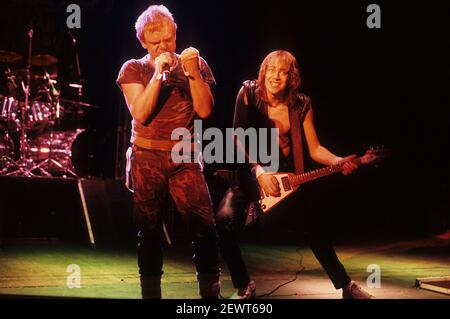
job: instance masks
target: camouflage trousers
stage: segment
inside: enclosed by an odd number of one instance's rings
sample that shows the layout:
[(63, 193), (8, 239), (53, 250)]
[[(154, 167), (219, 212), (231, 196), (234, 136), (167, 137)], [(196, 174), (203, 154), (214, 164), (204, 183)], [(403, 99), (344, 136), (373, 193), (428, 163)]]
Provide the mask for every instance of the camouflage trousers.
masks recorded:
[(167, 206), (166, 204), (170, 195), (188, 228), (188, 232), (193, 244), (193, 259), (198, 275), (219, 275), (217, 238), (215, 227), (211, 200), (206, 182), (204, 178), (200, 164), (196, 163), (174, 163), (171, 158), (171, 153), (167, 151), (149, 150), (134, 146), (132, 147), (131, 164), (131, 172), (134, 194), (134, 217), (138, 230), (138, 261), (139, 271), (142, 276), (160, 276), (163, 272), (163, 253), (162, 248), (163, 240), (162, 215)]

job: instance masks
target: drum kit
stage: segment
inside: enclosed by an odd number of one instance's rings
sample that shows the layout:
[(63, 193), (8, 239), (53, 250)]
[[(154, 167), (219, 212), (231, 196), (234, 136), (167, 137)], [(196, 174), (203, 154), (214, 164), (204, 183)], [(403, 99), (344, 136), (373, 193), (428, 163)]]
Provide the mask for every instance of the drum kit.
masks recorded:
[[(56, 68), (59, 59), (49, 54), (31, 55), (32, 38), (33, 30), (28, 32), (29, 42), (28, 58), (26, 68), (14, 68), (10, 67), (22, 61), (22, 56), (16, 52), (0, 50), (0, 66), (4, 71), (5, 77), (0, 82), (5, 94), (0, 94), (0, 176), (53, 177), (80, 177), (80, 173), (73, 160), (74, 156), (74, 141), (82, 135), (85, 129), (80, 128), (79, 116), (83, 113), (84, 108), (97, 108), (99, 107), (81, 101), (83, 85), (81, 81), (67, 85), (70, 89), (75, 89), (77, 98), (72, 100), (61, 98), (61, 91), (57, 89), (60, 85)], [(74, 123), (76, 118), (78, 125), (65, 125), (65, 123)], [(77, 62), (77, 68), (79, 71), (78, 55), (76, 52)]]

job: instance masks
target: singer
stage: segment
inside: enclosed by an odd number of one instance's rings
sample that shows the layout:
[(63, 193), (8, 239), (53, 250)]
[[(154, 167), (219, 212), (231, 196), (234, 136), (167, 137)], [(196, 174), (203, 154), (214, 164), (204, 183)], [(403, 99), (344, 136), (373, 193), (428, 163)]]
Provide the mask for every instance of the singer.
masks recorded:
[(178, 127), (187, 128), (191, 133), (192, 142), (194, 142), (194, 119), (209, 117), (212, 110), (213, 100), (210, 88), (216, 82), (205, 60), (201, 58), (198, 50), (191, 47), (184, 50), (180, 55), (176, 54), (176, 34), (177, 26), (169, 10), (164, 5), (153, 5), (143, 12), (135, 22), (136, 35), (142, 46), (148, 52), (142, 59), (132, 59), (124, 63), (118, 75), (117, 83), (123, 92), (125, 100), (132, 117), (131, 156), (131, 178), (134, 195), (134, 215), (138, 230), (138, 261), (142, 298), (161, 298), (161, 276), (163, 272), (163, 261), (162, 242), (163, 226), (162, 217), (168, 197), (171, 196), (183, 218), (187, 223), (192, 242), (200, 296), (204, 298), (218, 298), (220, 289), (217, 240), (210, 197), (199, 161), (188, 163), (173, 163), (170, 152), (177, 141), (171, 141), (171, 132)]

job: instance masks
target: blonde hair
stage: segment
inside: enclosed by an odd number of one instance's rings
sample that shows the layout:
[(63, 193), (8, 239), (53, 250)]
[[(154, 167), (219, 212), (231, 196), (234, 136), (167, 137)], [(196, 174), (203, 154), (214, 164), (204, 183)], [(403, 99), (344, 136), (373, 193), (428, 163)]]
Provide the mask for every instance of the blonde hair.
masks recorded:
[(145, 32), (151, 32), (162, 27), (166, 23), (174, 27), (175, 31), (177, 28), (177, 26), (170, 11), (163, 5), (151, 5), (139, 16), (135, 24), (136, 36), (142, 44), (145, 42)]
[(289, 66), (289, 71), (287, 84), (286, 89), (287, 93), (286, 97), (286, 101), (290, 106), (294, 102), (297, 97), (298, 91), (301, 85), (301, 80), (299, 72), (299, 67), (296, 59), (290, 52), (283, 50), (278, 50), (270, 53), (266, 56), (261, 65), (259, 70), (258, 81), (258, 86), (256, 90), (256, 93), (264, 102), (268, 102), (267, 98), (267, 94), (265, 84), (265, 80), (268, 64), (274, 59), (278, 59), (285, 63), (285, 64)]

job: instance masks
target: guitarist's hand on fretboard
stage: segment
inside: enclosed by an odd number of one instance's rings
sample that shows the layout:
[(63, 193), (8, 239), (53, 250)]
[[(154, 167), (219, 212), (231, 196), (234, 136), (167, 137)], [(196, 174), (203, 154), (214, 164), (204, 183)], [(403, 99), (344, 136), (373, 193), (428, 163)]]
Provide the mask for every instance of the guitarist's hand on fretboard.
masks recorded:
[(342, 163), (344, 163), (342, 167), (342, 174), (346, 175), (346, 176), (351, 174), (352, 172), (358, 168), (358, 165), (353, 161), (351, 161), (357, 157), (356, 155), (351, 155), (344, 158), (338, 158), (338, 160), (333, 162), (332, 164), (334, 165)]
[(278, 181), (273, 175), (265, 173), (262, 173), (257, 179), (259, 184), (261, 188), (265, 193), (267, 195), (276, 197), (280, 197), (281, 195), (281, 191), (280, 186)]

